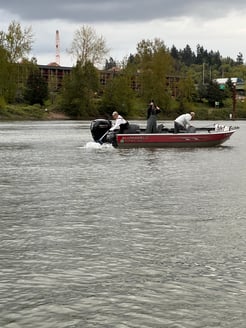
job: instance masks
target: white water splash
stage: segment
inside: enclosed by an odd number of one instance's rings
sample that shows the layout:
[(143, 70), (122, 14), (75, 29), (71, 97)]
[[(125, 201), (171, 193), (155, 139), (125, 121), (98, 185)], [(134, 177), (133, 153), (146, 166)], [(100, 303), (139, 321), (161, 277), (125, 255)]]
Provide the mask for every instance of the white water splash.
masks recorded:
[(105, 143), (101, 145), (100, 143), (91, 141), (92, 142), (87, 142), (84, 147), (84, 148), (89, 149), (114, 149), (112, 145), (111, 144), (107, 144)]

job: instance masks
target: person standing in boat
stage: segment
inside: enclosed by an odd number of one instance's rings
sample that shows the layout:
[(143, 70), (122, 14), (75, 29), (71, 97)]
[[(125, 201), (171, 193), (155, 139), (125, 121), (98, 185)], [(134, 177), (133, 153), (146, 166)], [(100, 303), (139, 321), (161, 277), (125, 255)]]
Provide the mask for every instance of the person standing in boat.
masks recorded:
[(174, 122), (174, 133), (179, 133), (181, 129), (182, 130), (185, 130), (187, 132), (189, 128), (193, 127), (192, 126), (190, 122), (194, 119), (195, 115), (195, 112), (191, 112), (189, 113), (183, 114), (177, 117)]
[(157, 131), (157, 113), (158, 115), (161, 111), (159, 107), (155, 105), (154, 101), (152, 100), (151, 100), (148, 107), (147, 112), (147, 122), (146, 133), (156, 133)]
[(124, 131), (128, 129), (129, 125), (129, 122), (126, 120), (120, 115), (119, 115), (117, 111), (114, 111), (112, 114), (113, 119), (115, 120), (115, 124), (111, 127), (109, 131), (113, 131), (117, 129), (120, 129), (120, 132), (121, 134), (125, 132)]

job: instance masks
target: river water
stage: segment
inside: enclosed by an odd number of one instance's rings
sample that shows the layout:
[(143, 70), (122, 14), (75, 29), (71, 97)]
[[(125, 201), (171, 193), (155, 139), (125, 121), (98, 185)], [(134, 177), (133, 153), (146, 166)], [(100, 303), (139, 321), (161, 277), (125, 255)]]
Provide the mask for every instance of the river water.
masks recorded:
[[(92, 142), (89, 130), (89, 122), (75, 121), (51, 122), (7, 122), (0, 125), (0, 328), (7, 328), (158, 328), (202, 328), (207, 327), (246, 328), (246, 322), (246, 149), (246, 122), (232, 122), (241, 128), (223, 146), (203, 149), (143, 149), (119, 150)], [(211, 122), (199, 122), (205, 126)]]

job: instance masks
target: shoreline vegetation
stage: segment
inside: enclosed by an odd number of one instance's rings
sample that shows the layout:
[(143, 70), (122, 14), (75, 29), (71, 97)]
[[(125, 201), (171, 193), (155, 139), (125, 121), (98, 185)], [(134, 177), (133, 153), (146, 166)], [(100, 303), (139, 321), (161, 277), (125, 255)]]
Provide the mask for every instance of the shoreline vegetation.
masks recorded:
[(207, 51), (203, 46), (198, 44), (195, 52), (187, 43), (186, 48), (178, 50), (173, 44), (171, 50), (166, 46), (164, 40), (158, 38), (140, 40), (136, 46), (136, 53), (131, 54), (120, 61), (116, 61), (111, 57), (105, 60), (105, 64), (101, 70), (97, 67), (108, 54), (108, 50), (104, 38), (98, 36), (93, 27), (84, 25), (77, 30), (69, 52), (76, 58), (76, 65), (72, 67), (63, 67), (54, 62), (47, 65), (38, 65), (36, 57), (28, 58), (32, 48), (33, 38), (31, 27), (22, 29), (21, 24), (13, 20), (9, 25), (7, 32), (0, 31), (0, 59), (1, 63), (0, 78), (0, 121), (41, 120), (92, 120), (98, 118), (112, 119), (112, 112), (117, 111), (128, 120), (146, 120), (146, 112), (148, 104), (153, 98), (162, 111), (157, 117), (161, 120), (173, 120), (181, 114), (192, 111), (196, 112), (196, 120), (211, 120), (246, 119), (246, 91), (245, 87), (246, 71), (242, 53), (238, 54), (237, 59), (223, 58), (218, 51)]
[[(45, 107), (41, 107), (40, 105), (36, 105), (30, 106), (22, 104), (18, 104), (16, 105), (8, 105), (4, 108), (0, 108), (0, 121), (15, 121), (34, 120), (38, 121), (47, 120), (92, 120), (103, 116), (97, 115), (89, 117), (80, 117), (78, 118), (70, 116), (63, 112), (53, 108)], [(231, 116), (232, 110), (229, 108), (218, 109), (214, 108), (198, 107), (200, 108), (194, 108), (191, 110), (196, 112), (196, 120), (231, 120)], [(141, 112), (144, 114), (140, 115), (132, 115), (126, 118), (130, 120), (142, 120), (146, 119), (144, 108)], [(162, 113), (157, 116), (161, 120), (173, 120), (176, 118), (169, 115), (162, 109)], [(245, 113), (238, 110), (233, 120), (246, 120)], [(107, 119), (112, 119), (110, 115), (108, 115)], [(189, 110), (185, 111), (189, 113)]]
[(60, 111), (55, 110), (41, 107), (42, 106), (36, 105), (31, 106), (25, 105), (8, 105), (3, 109), (0, 108), (0, 121), (8, 121), (41, 120), (71, 120), (72, 118), (66, 114)]

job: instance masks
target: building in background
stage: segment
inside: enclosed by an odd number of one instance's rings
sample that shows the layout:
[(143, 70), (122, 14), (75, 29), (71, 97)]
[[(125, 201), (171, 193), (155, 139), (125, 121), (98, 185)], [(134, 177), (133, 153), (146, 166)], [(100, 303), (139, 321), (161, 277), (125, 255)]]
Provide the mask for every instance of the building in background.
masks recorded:
[(246, 96), (245, 89), (245, 82), (243, 79), (235, 77), (231, 77), (233, 78), (218, 78), (213, 80), (218, 83), (220, 87), (220, 89), (224, 90), (226, 85), (226, 84), (229, 80), (230, 79), (233, 84), (235, 88), (235, 94), (236, 100), (243, 101), (244, 101)]

